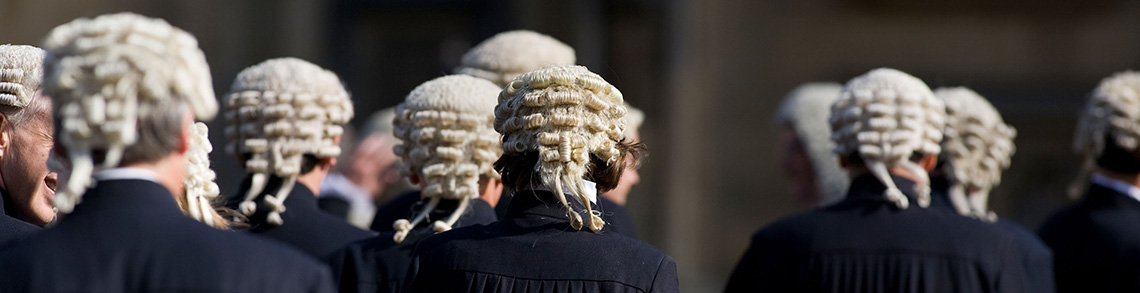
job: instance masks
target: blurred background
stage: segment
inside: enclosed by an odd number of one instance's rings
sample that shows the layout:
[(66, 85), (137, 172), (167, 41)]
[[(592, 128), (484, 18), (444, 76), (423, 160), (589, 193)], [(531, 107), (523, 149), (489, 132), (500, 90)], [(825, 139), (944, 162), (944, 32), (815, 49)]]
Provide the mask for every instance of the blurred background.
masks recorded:
[[(498, 32), (526, 28), (557, 37), (577, 50), (579, 63), (604, 76), (649, 117), (640, 131), (652, 154), (641, 168), (642, 183), (633, 189), (629, 205), (641, 237), (676, 258), (684, 292), (720, 291), (754, 231), (775, 220), (812, 207), (792, 200), (780, 171), (774, 112), (785, 94), (801, 83), (812, 81), (843, 82), (876, 67), (894, 67), (924, 79), (931, 87), (967, 85), (989, 99), (1018, 131), (1016, 156), (990, 203), (998, 214), (1035, 230), (1052, 211), (1070, 202), (1063, 192), (1075, 174), (1080, 159), (1070, 151), (1077, 110), (1101, 78), (1125, 69), (1140, 69), (1140, 2), (1123, 0), (961, 0), (957, 1), (865, 0), (739, 1), (714, 0), (516, 1), (408, 0), (220, 0), (126, 1), (0, 0), (0, 43), (37, 45), (50, 29), (71, 19), (127, 10), (163, 19), (196, 35), (211, 65), (216, 93), (223, 94), (239, 70), (269, 58), (296, 56), (338, 72), (354, 96), (359, 127), (373, 111), (398, 104), (415, 85), (451, 72), (467, 49)], [(220, 119), (210, 124), (216, 152), (212, 154), (223, 193), (235, 193), (241, 170), (222, 150), (225, 143)]]

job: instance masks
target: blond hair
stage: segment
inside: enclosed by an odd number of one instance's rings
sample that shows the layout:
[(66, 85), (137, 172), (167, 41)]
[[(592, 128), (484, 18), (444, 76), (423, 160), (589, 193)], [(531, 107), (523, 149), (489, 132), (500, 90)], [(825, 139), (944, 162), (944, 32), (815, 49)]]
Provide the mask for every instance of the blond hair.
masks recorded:
[(576, 62), (575, 52), (573, 48), (550, 36), (527, 30), (516, 30), (499, 33), (475, 46), (462, 56), (461, 65), (455, 69), (455, 73), (469, 75), (493, 81), (498, 87), (504, 87), (519, 75), (549, 65), (570, 65)]
[(499, 179), (499, 175), (492, 166), (502, 152), (499, 142), (499, 135), (492, 126), (499, 87), (486, 80), (464, 75), (451, 75), (434, 79), (417, 86), (397, 108), (394, 123), (394, 134), (404, 142), (393, 149), (405, 162), (399, 170), (402, 176), (416, 176), (425, 184), (421, 196), (430, 199), (426, 207), (411, 221), (400, 219), (393, 224), (397, 232), (393, 239), (398, 243), (403, 241), (409, 231), (436, 207), (441, 198), (459, 200), (459, 206), (446, 221), (435, 221), (432, 228), (437, 232), (447, 231), (467, 209), (468, 201), (480, 197), (479, 178)]
[(540, 174), (543, 186), (553, 190), (567, 210), (573, 229), (583, 229), (583, 217), (575, 212), (566, 199), (564, 192), (568, 193), (582, 204), (591, 218), (589, 229), (596, 232), (603, 228), (604, 222), (600, 217), (600, 212), (592, 210), (585, 188), (584, 178), (592, 155), (608, 165), (616, 164), (623, 156), (617, 145), (623, 140), (626, 110), (621, 92), (600, 77), (582, 66), (564, 65), (551, 65), (522, 75), (508, 85), (501, 93), (495, 111), (495, 129), (503, 135), (503, 149), (505, 154), (521, 154), (536, 151), (540, 157), (534, 170)]
[[(61, 212), (70, 212), (90, 183), (94, 171), (118, 166), (123, 159), (124, 151), (141, 139), (147, 141), (160, 140), (138, 130), (140, 121), (149, 121), (167, 108), (188, 106), (199, 120), (209, 120), (217, 113), (217, 107), (205, 58), (193, 36), (163, 21), (128, 13), (118, 13), (89, 19), (81, 18), (54, 28), (42, 42), (46, 53), (44, 64), (44, 93), (56, 100), (55, 109), (61, 124), (58, 140), (65, 146), (72, 166), (71, 175), (56, 196), (54, 203)], [(101, 152), (103, 159), (100, 165), (95, 166), (93, 151)]]
[(268, 223), (275, 225), (284, 224), (280, 214), (285, 211), (284, 202), (300, 174), (304, 155), (312, 155), (318, 158), (329, 158), (338, 156), (342, 149), (333, 141), (345, 132), (342, 126), (353, 117), (353, 106), (349, 96), (335, 73), (297, 58), (281, 58), (268, 60), (245, 69), (238, 74), (225, 100), (226, 110), (225, 117), (229, 125), (225, 130), (229, 143), (226, 148), (227, 152), (244, 159), (245, 172), (252, 174), (251, 186), (239, 207), (241, 213), (251, 217), (256, 211), (254, 200), (264, 191), (270, 175), (282, 177), (285, 181), (274, 194), (265, 196), (264, 203), (271, 208), (266, 218)]
[(1015, 151), (1013, 140), (1016, 136), (1016, 130), (1003, 122), (999, 113), (987, 100), (968, 88), (958, 87), (954, 88), (941, 88), (935, 91), (935, 95), (945, 103), (947, 116), (942, 147), (947, 162), (943, 165), (944, 171), (953, 183), (949, 195), (956, 208), (961, 214), (991, 221), (996, 221), (996, 215), (987, 209), (987, 201), (990, 190), (1000, 184), (1002, 172), (1010, 166), (1012, 156)]
[(919, 79), (897, 70), (886, 68), (879, 68), (857, 77), (848, 82), (833, 105), (829, 121), (833, 130), (832, 139), (836, 146), (834, 151), (841, 156), (859, 155), (869, 172), (888, 187), (883, 195), (898, 207), (904, 209), (909, 206), (909, 200), (895, 185), (888, 171), (894, 167), (901, 167), (919, 178), (915, 185), (919, 207), (928, 207), (930, 200), (929, 175), (921, 166), (909, 160), (914, 153), (937, 155), (941, 149), (938, 143), (942, 140), (945, 112), (943, 103), (935, 97), (927, 85)]

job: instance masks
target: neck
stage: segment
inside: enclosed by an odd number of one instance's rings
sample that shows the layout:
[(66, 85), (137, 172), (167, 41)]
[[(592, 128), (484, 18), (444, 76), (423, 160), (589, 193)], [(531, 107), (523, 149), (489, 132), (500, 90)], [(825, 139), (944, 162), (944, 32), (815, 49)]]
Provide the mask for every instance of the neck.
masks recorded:
[[(890, 175), (897, 176), (910, 180), (914, 182), (922, 182), (927, 181), (920, 178), (916, 175), (910, 172), (903, 168), (899, 167), (895, 167), (888, 170)], [(850, 178), (856, 178), (870, 173), (866, 168), (861, 166), (857, 167), (852, 166), (847, 168)]]
[(1116, 172), (1102, 168), (1098, 168), (1096, 172), (1106, 177), (1119, 181), (1130, 184), (1134, 186), (1140, 187), (1140, 174), (1128, 174)]
[(319, 166), (308, 173), (299, 175), (297, 178), (297, 182), (303, 185), (311, 191), (315, 195), (319, 197), (320, 193), (319, 187), (320, 187), (325, 177), (328, 173), (328, 169)]
[(186, 164), (183, 156), (172, 154), (157, 161), (148, 163), (137, 163), (124, 165), (121, 167), (137, 168), (146, 169), (155, 172), (158, 176), (158, 183), (168, 189), (172, 194), (177, 195), (183, 194), (184, 188), (183, 181), (185, 174)]

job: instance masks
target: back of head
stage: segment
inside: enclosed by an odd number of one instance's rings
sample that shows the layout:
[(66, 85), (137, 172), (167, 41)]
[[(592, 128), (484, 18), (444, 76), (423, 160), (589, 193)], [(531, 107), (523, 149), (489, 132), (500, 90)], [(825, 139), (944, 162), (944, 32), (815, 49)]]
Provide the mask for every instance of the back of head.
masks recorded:
[(984, 98), (972, 90), (962, 87), (955, 88), (941, 88), (935, 91), (935, 95), (945, 103), (947, 116), (942, 147), (946, 160), (944, 166), (945, 172), (952, 182), (950, 193), (953, 202), (961, 214), (989, 220), (997, 219), (986, 207), (989, 191), (1000, 183), (1002, 172), (1010, 166), (1011, 158), (1015, 150), (1013, 140), (1016, 136), (1016, 130), (1005, 123), (995, 108)]
[[(524, 188), (533, 182), (519, 182), (519, 173), (534, 174), (540, 177), (542, 186), (553, 191), (567, 209), (574, 229), (582, 229), (583, 217), (572, 209), (565, 197), (564, 190), (585, 206), (591, 218), (590, 230), (601, 231), (604, 224), (597, 211), (591, 210), (585, 182), (588, 174), (595, 182), (604, 177), (615, 177), (607, 182), (598, 182), (599, 192), (612, 189), (623, 171), (626, 152), (622, 148), (626, 111), (622, 95), (618, 90), (600, 77), (581, 66), (565, 65), (552, 65), (521, 75), (501, 92), (495, 111), (495, 129), (504, 136), (502, 142), (504, 155), (496, 165), (503, 172), (509, 171), (517, 173), (503, 179), (507, 187)], [(535, 164), (504, 171), (499, 164), (511, 161), (526, 162), (527, 159), (536, 159)], [(618, 176), (605, 176), (612, 173), (617, 172)]]
[(920, 207), (929, 206), (930, 198), (929, 177), (924, 169), (909, 158), (915, 155), (937, 155), (941, 149), (938, 143), (942, 140), (945, 112), (943, 103), (935, 97), (926, 84), (917, 78), (897, 70), (886, 68), (879, 68), (857, 77), (848, 82), (833, 105), (829, 121), (833, 130), (832, 140), (836, 145), (835, 151), (840, 157), (856, 158), (863, 162), (869, 172), (888, 187), (884, 195), (900, 208), (907, 208), (910, 202), (895, 185), (890, 175), (890, 169), (900, 167), (916, 176), (920, 181), (915, 185)]
[(499, 87), (503, 87), (520, 74), (549, 65), (570, 65), (576, 63), (576, 58), (574, 49), (552, 37), (531, 31), (523, 30), (518, 30), (499, 33), (475, 46), (462, 56), (461, 66), (455, 69), (455, 73), (470, 75), (492, 81)]
[(405, 161), (400, 170), (401, 176), (418, 178), (424, 187), (420, 196), (431, 199), (427, 206), (410, 222), (403, 218), (395, 223), (396, 233), (395, 241), (401, 242), (408, 231), (433, 210), (440, 199), (459, 200), (459, 206), (447, 220), (433, 222), (433, 229), (438, 232), (448, 231), (466, 210), (469, 200), (480, 197), (480, 178), (499, 179), (499, 174), (492, 168), (502, 151), (499, 141), (499, 135), (492, 126), (499, 87), (486, 80), (464, 75), (450, 75), (431, 80), (416, 87), (397, 108), (393, 123), (395, 135), (404, 142), (394, 148), (395, 153)]
[(199, 120), (209, 120), (216, 114), (217, 106), (205, 58), (193, 36), (160, 20), (128, 13), (99, 16), (94, 19), (78, 19), (53, 29), (42, 43), (47, 55), (44, 61), (44, 93), (54, 99), (55, 113), (58, 121), (57, 140), (66, 150), (72, 169), (64, 188), (55, 196), (55, 203), (61, 212), (69, 212), (90, 182), (93, 171), (133, 163), (152, 162), (174, 152), (180, 136), (182, 117), (188, 107)]
[(1094, 168), (1099, 167), (1113, 172), (1132, 175), (1140, 174), (1140, 123), (1140, 72), (1127, 71), (1105, 78), (1091, 94), (1080, 115), (1074, 139), (1074, 150), (1085, 159), (1081, 173), (1069, 191), (1071, 196), (1078, 196), (1084, 181)]
[(245, 171), (252, 175), (252, 184), (244, 200), (239, 206), (242, 213), (251, 217), (257, 209), (253, 201), (264, 189), (270, 176), (282, 177), (283, 183), (274, 194), (265, 197), (265, 203), (272, 209), (267, 216), (268, 223), (280, 225), (282, 221), (279, 213), (284, 212), (284, 201), (296, 182), (297, 176), (311, 170), (313, 159), (334, 158), (342, 151), (335, 141), (344, 131), (342, 126), (353, 117), (353, 105), (337, 74), (305, 61), (294, 58), (280, 58), (268, 60), (245, 69), (239, 73), (225, 99), (227, 127), (225, 131), (229, 142), (225, 150), (244, 162)]
[(837, 158), (832, 152), (836, 145), (830, 140), (831, 131), (827, 118), (831, 110), (831, 106), (838, 97), (843, 87), (837, 83), (806, 83), (798, 87), (786, 96), (777, 113), (776, 123), (782, 126), (787, 126), (791, 127), (802, 144), (811, 164), (815, 177), (816, 189), (819, 193), (819, 200), (818, 205), (826, 205), (839, 201), (846, 193), (849, 182), (847, 174), (839, 165)]

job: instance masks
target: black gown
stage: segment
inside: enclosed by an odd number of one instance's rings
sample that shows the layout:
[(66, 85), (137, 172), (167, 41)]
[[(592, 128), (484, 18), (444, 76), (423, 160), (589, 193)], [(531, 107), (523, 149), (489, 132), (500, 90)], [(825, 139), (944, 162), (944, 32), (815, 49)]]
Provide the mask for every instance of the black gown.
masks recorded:
[[(393, 240), (394, 231), (381, 232), (379, 236), (355, 243), (331, 255), (327, 261), (333, 273), (334, 281), (338, 283), (340, 292), (401, 292), (406, 281), (408, 271), (416, 244), (435, 233), (432, 229), (432, 221), (424, 221), (411, 230), (403, 242), (397, 244)], [(494, 209), (482, 199), (472, 199), (468, 211), (463, 214), (453, 226), (457, 228), (478, 224), (488, 224), (497, 220)], [(457, 206), (457, 201), (443, 200), (437, 208), (429, 215), (429, 219), (443, 219), (450, 216)]]
[(676, 265), (672, 258), (652, 246), (632, 238), (604, 230), (595, 234), (587, 229), (581, 231), (571, 228), (565, 210), (552, 193), (545, 191), (522, 191), (515, 193), (505, 218), (489, 225), (478, 225), (459, 228), (427, 238), (418, 245), (412, 267), (413, 291), (420, 292), (679, 292)]
[(1057, 292), (1140, 292), (1140, 201), (1106, 187), (1092, 184), (1079, 202), (1056, 213), (1043, 226), (1040, 232), (1041, 237), (1054, 251)]
[(98, 182), (95, 188), (89, 190), (72, 213), (61, 219), (56, 226), (14, 243), (0, 252), (0, 292), (333, 292), (329, 270), (315, 259), (284, 245), (238, 233), (217, 230), (183, 215), (170, 192), (160, 184), (144, 180), (111, 180)]
[(885, 186), (870, 175), (854, 179), (845, 199), (836, 204), (790, 217), (763, 228), (753, 236), (751, 244), (731, 276), (725, 292), (1027, 292), (1026, 275), (1020, 263), (1021, 253), (1015, 238), (995, 226), (952, 213), (917, 207), (914, 191), (914, 182), (894, 176), (896, 186), (910, 198), (911, 208), (900, 210), (883, 196)]
[[(994, 225), (1016, 238), (1022, 253), (1022, 264), (1024, 265), (1028, 280), (1028, 292), (1036, 292), (1049, 293), (1056, 292), (1053, 269), (1053, 254), (1051, 249), (1033, 232), (1018, 224), (999, 217)], [(949, 213), (958, 213), (949, 198), (949, 190), (950, 184), (945, 177), (932, 177), (932, 202), (929, 208), (945, 211)]]
[[(262, 203), (264, 195), (256, 200), (258, 204), (258, 212), (250, 217), (250, 233), (274, 239), (293, 246), (317, 258), (324, 258), (335, 251), (353, 242), (375, 236), (375, 233), (357, 228), (346, 221), (320, 210), (317, 203), (317, 198), (310, 189), (301, 183), (296, 183), (284, 202), (286, 210), (281, 215), (283, 222), (280, 226), (272, 225), (266, 222), (266, 215), (270, 208)], [(275, 182), (271, 182), (269, 186), (274, 186)]]
[(378, 208), (370, 228), (374, 232), (383, 232), (394, 231), (393, 223), (400, 219), (410, 219), (415, 216), (415, 211), (420, 210), (414, 206), (425, 204), (420, 201), (420, 191), (409, 191), (398, 196), (394, 199), (383, 205)]
[(0, 190), (0, 247), (9, 242), (29, 236), (36, 232), (43, 230), (39, 227), (7, 215), (7, 211), (4, 207), (8, 200), (7, 192), (3, 190)]
[[(637, 239), (636, 230), (631, 216), (626, 208), (614, 202), (603, 196), (597, 196), (597, 207), (602, 213), (602, 217), (607, 226), (605, 229)], [(512, 196), (504, 191), (495, 209), (496, 214), (499, 219), (504, 218)]]

